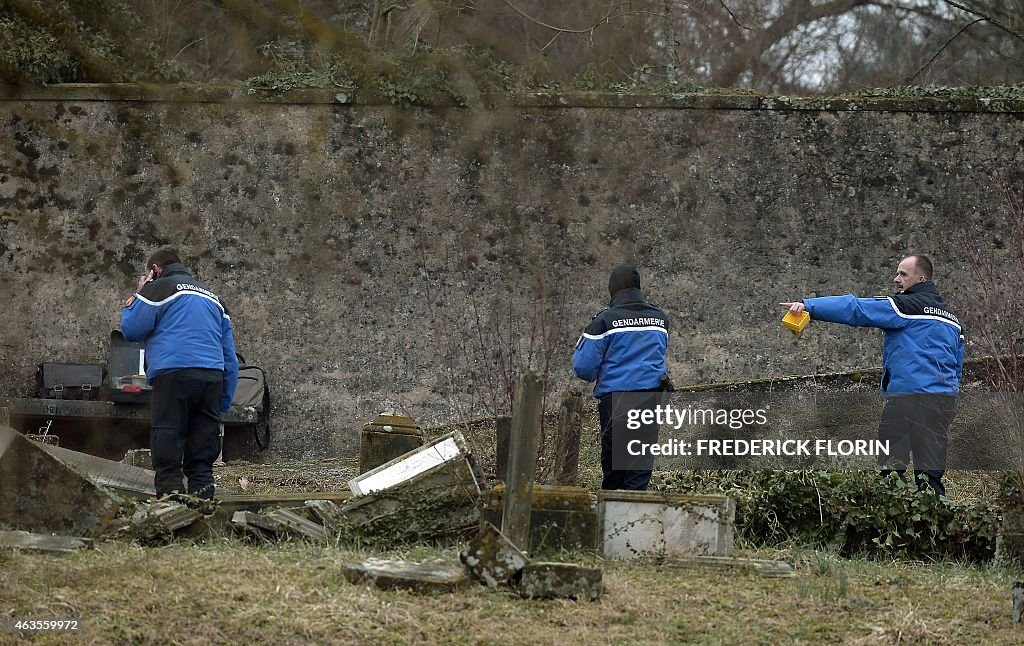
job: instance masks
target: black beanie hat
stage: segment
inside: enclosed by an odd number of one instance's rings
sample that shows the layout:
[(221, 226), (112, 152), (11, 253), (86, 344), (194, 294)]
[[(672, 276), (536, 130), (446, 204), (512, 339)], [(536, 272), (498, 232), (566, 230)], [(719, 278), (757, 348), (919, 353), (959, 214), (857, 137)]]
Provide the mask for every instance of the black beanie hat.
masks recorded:
[(638, 271), (633, 265), (626, 263), (618, 265), (612, 269), (609, 280), (609, 292), (612, 297), (620, 290), (630, 288), (640, 288), (640, 276)]

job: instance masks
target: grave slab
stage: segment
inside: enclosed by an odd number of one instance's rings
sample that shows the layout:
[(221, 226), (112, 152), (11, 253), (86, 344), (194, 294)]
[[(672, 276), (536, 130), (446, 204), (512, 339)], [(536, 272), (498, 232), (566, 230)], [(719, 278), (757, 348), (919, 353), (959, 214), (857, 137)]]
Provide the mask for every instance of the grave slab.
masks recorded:
[(92, 540), (88, 538), (68, 536), (56, 536), (48, 534), (40, 534), (23, 531), (0, 531), (0, 547), (56, 552), (72, 552), (80, 549), (93, 547)]
[(730, 556), (733, 547), (735, 507), (734, 501), (726, 496), (692, 496), (654, 492), (628, 491), (601, 491), (598, 497), (599, 513), (604, 555), (631, 559), (658, 556)]
[(49, 454), (44, 448), (52, 449), (56, 448), (30, 441), (10, 427), (0, 425), (0, 522), (14, 529), (40, 533), (79, 536), (96, 536), (115, 518), (119, 505), (109, 494)]
[(573, 564), (546, 562), (529, 563), (523, 568), (519, 589), (520, 595), (525, 598), (536, 599), (569, 598), (579, 600), (595, 601), (599, 598), (603, 590), (602, 571), (596, 568), (588, 568)]
[(442, 563), (420, 563), (398, 560), (387, 560), (372, 558), (362, 562), (349, 563), (343, 566), (342, 571), (347, 581), (354, 583), (368, 583), (382, 589), (406, 589), (418, 592), (451, 592), (467, 585), (469, 580), (463, 567)]

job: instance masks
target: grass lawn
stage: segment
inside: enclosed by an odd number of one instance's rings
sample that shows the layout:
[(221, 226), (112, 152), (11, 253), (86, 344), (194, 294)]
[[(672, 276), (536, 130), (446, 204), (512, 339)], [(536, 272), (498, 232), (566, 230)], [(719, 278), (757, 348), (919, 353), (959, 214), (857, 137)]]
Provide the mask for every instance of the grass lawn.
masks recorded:
[[(294, 543), (258, 546), (227, 537), (200, 544), (181, 542), (163, 547), (144, 547), (122, 542), (101, 543), (94, 549), (66, 555), (0, 551), (0, 613), (13, 618), (78, 617), (85, 624), (81, 633), (37, 635), (37, 643), (233, 643), (251, 640), (276, 643), (582, 643), (830, 643), (1019, 644), (1024, 638), (1024, 627), (1011, 623), (1011, 573), (989, 567), (847, 560), (812, 551), (763, 552), (745, 555), (789, 560), (797, 571), (793, 578), (772, 579), (741, 571), (681, 567), (671, 562), (653, 563), (604, 562), (591, 555), (571, 555), (577, 562), (604, 567), (605, 594), (598, 602), (524, 601), (509, 590), (490, 590), (478, 585), (456, 593), (430, 594), (380, 590), (346, 582), (339, 573), (344, 562), (369, 556), (458, 561), (455, 549), (423, 547), (396, 554)], [(0, 643), (15, 643), (19, 636), (0, 633)]]
[[(162, 547), (144, 547), (124, 541), (99, 542), (95, 549), (62, 555), (0, 550), (0, 618), (79, 618), (85, 627), (78, 633), (36, 634), (35, 643), (200, 644), (214, 643), (467, 644), (655, 644), (662, 643), (791, 644), (1024, 644), (1024, 626), (1011, 623), (1011, 585), (1024, 575), (992, 566), (846, 559), (828, 553), (797, 548), (737, 551), (738, 556), (785, 560), (795, 567), (795, 576), (779, 580), (744, 571), (684, 567), (678, 563), (605, 561), (592, 554), (569, 554), (564, 559), (604, 569), (605, 595), (597, 602), (521, 600), (511, 589), (492, 590), (476, 585), (455, 593), (429, 594), (381, 590), (347, 582), (340, 573), (344, 562), (374, 557), (458, 563), (456, 547), (419, 546), (400, 552), (382, 552), (369, 545), (252, 544), (228, 534), (199, 543), (184, 540)], [(231, 464), (216, 471), (219, 486), (234, 493), (338, 490), (355, 473), (355, 461), (338, 459), (315, 463)], [(987, 479), (954, 475), (949, 482), (952, 497), (986, 499), (995, 494)], [(580, 483), (594, 491), (601, 476), (593, 441), (584, 440)], [(474, 432), (475, 451), (488, 464), (493, 439)], [(24, 642), (22, 635), (0, 632), (0, 644)]]

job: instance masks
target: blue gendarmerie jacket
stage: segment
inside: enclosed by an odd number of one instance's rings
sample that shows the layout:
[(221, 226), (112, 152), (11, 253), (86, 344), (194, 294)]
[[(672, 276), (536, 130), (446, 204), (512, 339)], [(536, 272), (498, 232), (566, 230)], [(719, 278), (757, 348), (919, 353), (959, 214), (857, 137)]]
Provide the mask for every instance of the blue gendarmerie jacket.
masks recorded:
[(959, 321), (946, 304), (933, 283), (927, 280), (891, 297), (859, 298), (850, 295), (803, 299), (804, 304), (812, 319), (864, 327), (875, 327), (884, 330), (882, 391), (889, 395), (916, 393), (958, 393), (963, 367), (964, 339)]
[(662, 375), (667, 371), (665, 360), (668, 341), (668, 318), (662, 310), (645, 302), (639, 288), (627, 288), (618, 291), (612, 299), (609, 307), (594, 317), (578, 341), (573, 357), (573, 371), (579, 378), (596, 383), (593, 395), (597, 398), (612, 392), (651, 390), (660, 388)]
[(160, 373), (178, 369), (199, 368), (222, 370), (224, 375), (221, 409), (226, 412), (230, 407), (238, 381), (238, 363), (234, 345), (231, 321), (218, 297), (199, 283), (181, 263), (173, 263), (165, 267), (160, 277), (148, 283), (126, 303), (121, 315), (121, 327), (124, 337), (129, 341), (145, 343), (147, 370), (147, 378), (151, 380)]

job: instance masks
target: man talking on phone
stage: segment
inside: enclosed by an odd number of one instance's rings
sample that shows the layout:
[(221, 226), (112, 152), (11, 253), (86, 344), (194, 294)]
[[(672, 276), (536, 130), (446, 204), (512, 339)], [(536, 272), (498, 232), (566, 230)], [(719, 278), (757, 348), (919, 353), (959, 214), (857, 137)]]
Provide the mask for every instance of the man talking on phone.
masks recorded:
[[(136, 293), (125, 302), (121, 318), (122, 333), (127, 340), (145, 343), (148, 379), (153, 389), (151, 429), (151, 447), (157, 497), (186, 493), (200, 499), (212, 499), (214, 494), (213, 464), (220, 452), (220, 415), (229, 409), (238, 381), (238, 366), (231, 321), (219, 298), (196, 279), (182, 263), (175, 249), (161, 248), (146, 261), (146, 274), (140, 277)], [(187, 479), (187, 489), (183, 486), (182, 475)]]

